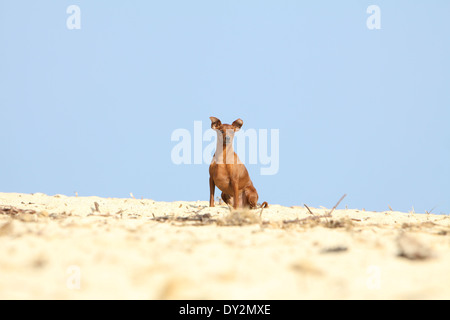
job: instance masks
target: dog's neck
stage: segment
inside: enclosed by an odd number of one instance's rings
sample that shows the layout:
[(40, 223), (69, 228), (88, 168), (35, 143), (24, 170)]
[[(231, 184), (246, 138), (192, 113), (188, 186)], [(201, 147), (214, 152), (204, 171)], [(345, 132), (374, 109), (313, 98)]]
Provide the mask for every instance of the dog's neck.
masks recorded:
[(220, 140), (222, 139), (217, 139), (216, 151), (214, 156), (217, 163), (231, 164), (235, 164), (236, 160), (239, 161), (233, 147), (233, 143), (232, 142), (225, 144)]

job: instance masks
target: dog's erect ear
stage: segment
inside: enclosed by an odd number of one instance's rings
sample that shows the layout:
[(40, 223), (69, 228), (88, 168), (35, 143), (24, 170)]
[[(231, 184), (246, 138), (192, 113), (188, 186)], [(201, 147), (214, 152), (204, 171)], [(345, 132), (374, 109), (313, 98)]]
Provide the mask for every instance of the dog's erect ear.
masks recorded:
[(214, 117), (210, 117), (211, 123), (211, 128), (213, 129), (217, 129), (222, 125), (220, 120), (219, 119)]
[(235, 131), (241, 130), (239, 129), (241, 128), (243, 124), (243, 120), (239, 119), (235, 120), (232, 124), (232, 126), (236, 127), (235, 128)]

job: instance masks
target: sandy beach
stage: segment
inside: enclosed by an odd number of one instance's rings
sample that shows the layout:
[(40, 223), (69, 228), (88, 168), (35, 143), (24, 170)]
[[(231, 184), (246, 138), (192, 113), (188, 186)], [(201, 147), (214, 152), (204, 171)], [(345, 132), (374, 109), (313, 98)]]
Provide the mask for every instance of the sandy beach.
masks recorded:
[(297, 207), (286, 207), (274, 204), (265, 209), (231, 211), (226, 205), (218, 203), (211, 209), (206, 201), (191, 201), (160, 202), (148, 199), (84, 197), (60, 195), (0, 193), (0, 299), (450, 299), (450, 217), (446, 215), (394, 211), (374, 212), (339, 207), (330, 214), (331, 208), (309, 208), (311, 212), (301, 204)]

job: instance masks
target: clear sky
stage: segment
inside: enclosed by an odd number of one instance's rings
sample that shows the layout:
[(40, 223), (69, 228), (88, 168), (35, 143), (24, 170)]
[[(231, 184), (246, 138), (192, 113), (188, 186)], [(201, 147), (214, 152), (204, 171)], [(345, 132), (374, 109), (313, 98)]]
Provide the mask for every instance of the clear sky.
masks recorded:
[[(210, 127), (210, 115), (230, 124), (240, 117), (244, 122), (243, 129), (276, 129), (279, 133), (279, 168), (275, 174), (262, 175), (262, 162), (246, 165), (262, 201), (285, 205), (333, 206), (343, 194), (348, 194), (340, 207), (382, 211), (391, 206), (394, 210), (441, 213), (450, 214), (450, 1), (411, 1), (333, 0), (325, 1), (197, 0), (183, 1), (1, 0), (0, 5), (0, 113), (1, 127), (0, 192), (13, 192), (115, 197), (141, 197), (164, 201), (185, 200), (209, 200), (208, 164), (175, 164), (170, 154), (177, 143), (170, 138), (176, 129), (186, 129), (194, 137), (194, 121), (201, 121), (203, 133)], [(366, 22), (371, 15), (365, 11), (371, 4), (380, 7), (380, 29), (368, 29)], [(77, 5), (80, 9), (80, 29), (69, 29), (67, 7)]]

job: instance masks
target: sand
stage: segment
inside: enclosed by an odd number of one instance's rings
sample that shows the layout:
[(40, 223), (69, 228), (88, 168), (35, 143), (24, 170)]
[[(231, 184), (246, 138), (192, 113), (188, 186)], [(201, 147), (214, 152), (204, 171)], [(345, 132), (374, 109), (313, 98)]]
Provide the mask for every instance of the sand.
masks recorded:
[(160, 202), (147, 199), (126, 199), (35, 194), (0, 193), (0, 299), (450, 299), (450, 217), (446, 215), (407, 213), (393, 211), (379, 212), (339, 208), (333, 211), (330, 217), (319, 217), (328, 214), (330, 209), (310, 207), (312, 214), (303, 207), (288, 207), (273, 205), (264, 210), (238, 211), (230, 218), (230, 208), (220, 203), (211, 209), (206, 201), (186, 202)]

